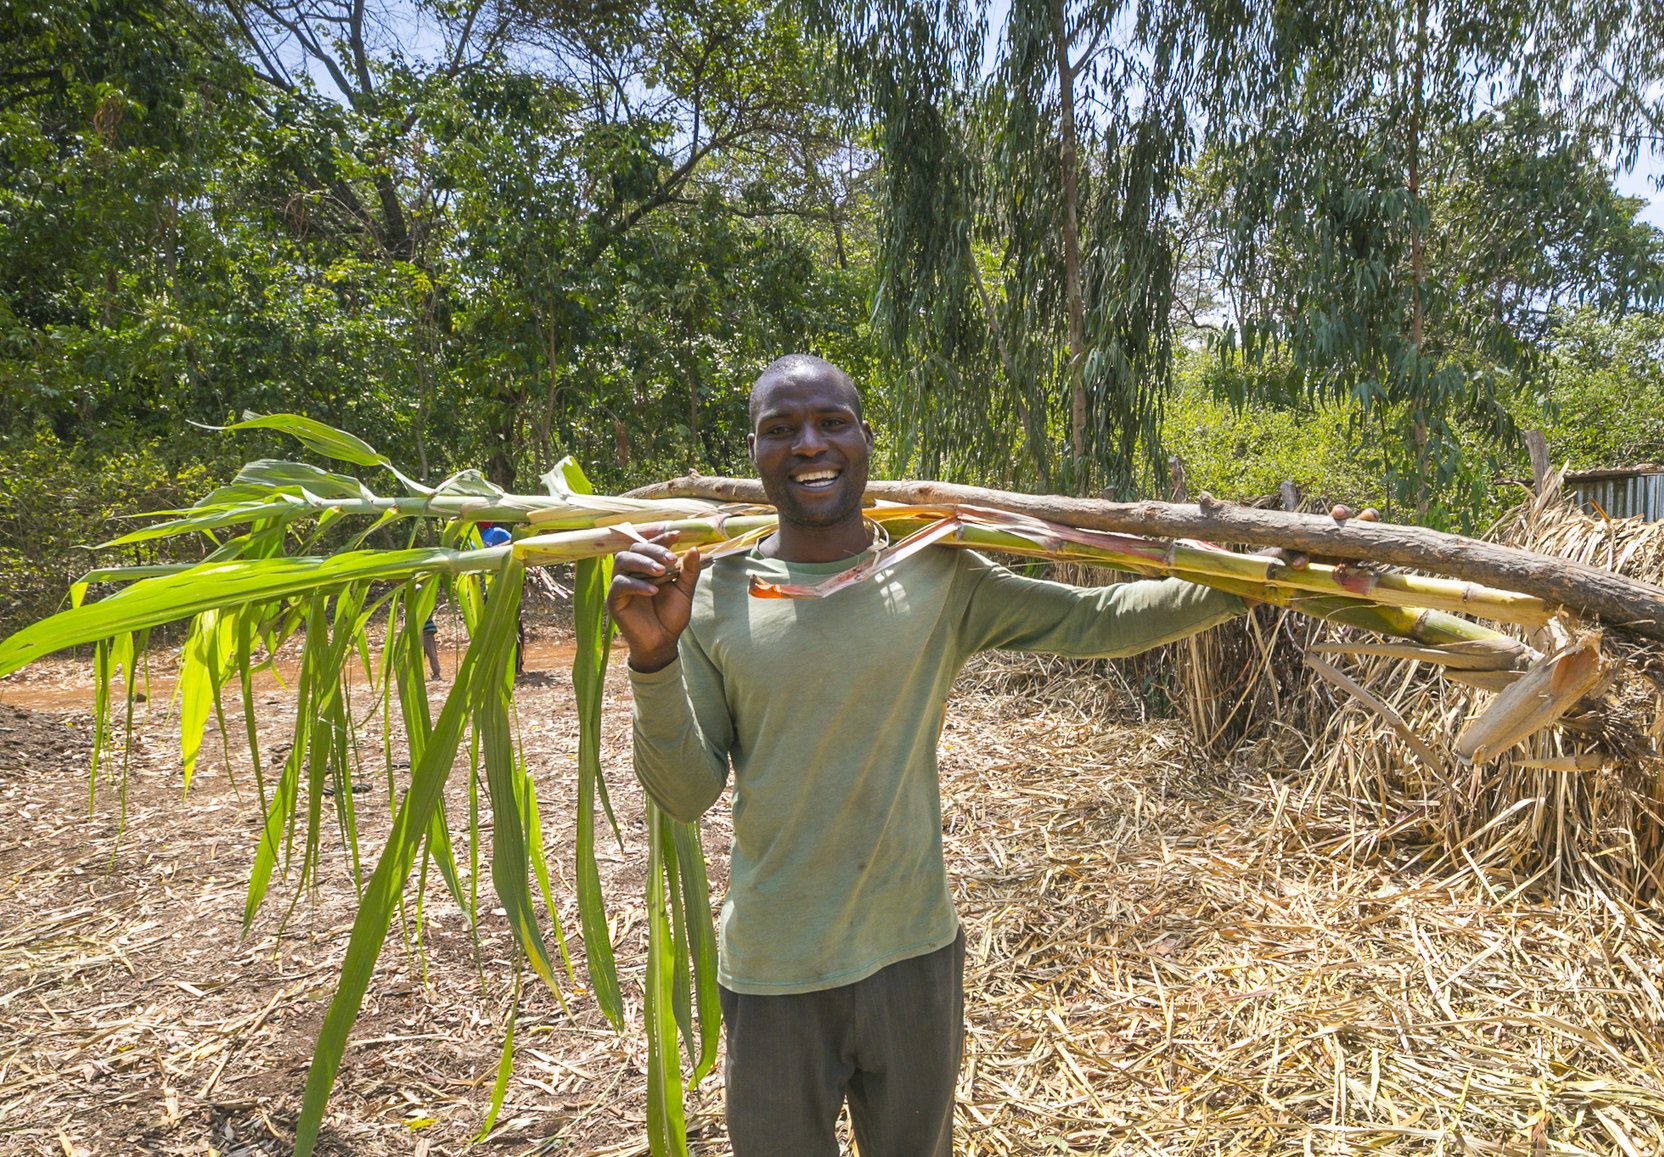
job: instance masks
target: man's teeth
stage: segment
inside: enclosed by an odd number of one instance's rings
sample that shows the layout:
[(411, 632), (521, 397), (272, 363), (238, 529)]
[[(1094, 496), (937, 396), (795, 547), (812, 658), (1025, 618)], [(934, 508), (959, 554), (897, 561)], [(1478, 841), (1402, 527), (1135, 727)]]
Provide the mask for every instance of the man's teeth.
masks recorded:
[(824, 488), (835, 482), (838, 477), (838, 471), (823, 471), (807, 473), (796, 476), (794, 480), (799, 484), (812, 488)]

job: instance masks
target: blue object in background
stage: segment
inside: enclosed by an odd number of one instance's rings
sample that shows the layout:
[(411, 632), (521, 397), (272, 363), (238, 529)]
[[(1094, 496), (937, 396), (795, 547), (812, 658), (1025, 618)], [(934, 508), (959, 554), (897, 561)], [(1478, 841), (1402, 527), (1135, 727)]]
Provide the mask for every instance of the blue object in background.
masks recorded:
[(481, 538), (483, 546), (492, 547), (511, 543), (512, 536), (510, 531), (500, 526), (494, 525), (481, 530)]

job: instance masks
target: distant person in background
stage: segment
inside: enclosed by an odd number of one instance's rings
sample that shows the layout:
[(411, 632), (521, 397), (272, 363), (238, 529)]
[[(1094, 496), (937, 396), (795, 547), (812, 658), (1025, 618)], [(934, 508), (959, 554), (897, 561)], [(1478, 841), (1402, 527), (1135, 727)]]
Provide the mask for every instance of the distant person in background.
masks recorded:
[[(477, 524), (483, 547), (493, 547), (507, 545), (512, 541), (512, 534), (508, 529), (491, 522), (482, 521)], [(517, 678), (524, 674), (525, 629), (522, 617), (517, 616), (517, 642), (515, 654), (515, 674)]]
[(437, 638), (438, 629), (433, 618), (430, 614), (426, 619), (421, 629), (422, 641), (422, 648), (428, 662), (432, 679), (438, 680), (441, 675), (438, 655)]

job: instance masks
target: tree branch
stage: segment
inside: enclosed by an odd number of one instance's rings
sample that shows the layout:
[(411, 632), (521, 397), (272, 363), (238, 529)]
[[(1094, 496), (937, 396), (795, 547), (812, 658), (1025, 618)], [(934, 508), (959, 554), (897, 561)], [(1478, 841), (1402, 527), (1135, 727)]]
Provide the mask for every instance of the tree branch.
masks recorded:
[[(1258, 546), (1274, 546), (1445, 575), (1538, 597), (1574, 612), (1654, 640), (1664, 640), (1664, 589), (1592, 566), (1411, 525), (1336, 521), (1326, 517), (1234, 506), (1204, 494), (1196, 505), (1148, 501), (1129, 503), (1017, 493), (927, 481), (873, 481), (867, 485), (866, 497), (918, 505), (963, 504), (998, 508), (1086, 529), (1172, 538), (1193, 538)], [(692, 475), (628, 492), (627, 498), (699, 497), (721, 501), (767, 502), (759, 481)]]

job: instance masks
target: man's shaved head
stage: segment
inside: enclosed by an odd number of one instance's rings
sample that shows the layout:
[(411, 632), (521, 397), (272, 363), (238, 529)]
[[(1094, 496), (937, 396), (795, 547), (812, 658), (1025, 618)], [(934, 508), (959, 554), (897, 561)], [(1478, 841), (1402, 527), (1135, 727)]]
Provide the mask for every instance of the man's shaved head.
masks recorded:
[(778, 382), (820, 380), (833, 384), (844, 393), (858, 420), (863, 416), (860, 396), (849, 376), (840, 368), (827, 360), (810, 354), (794, 353), (779, 358), (766, 367), (754, 382), (749, 395), (749, 420), (754, 429), (759, 416), (761, 400), (769, 387)]

